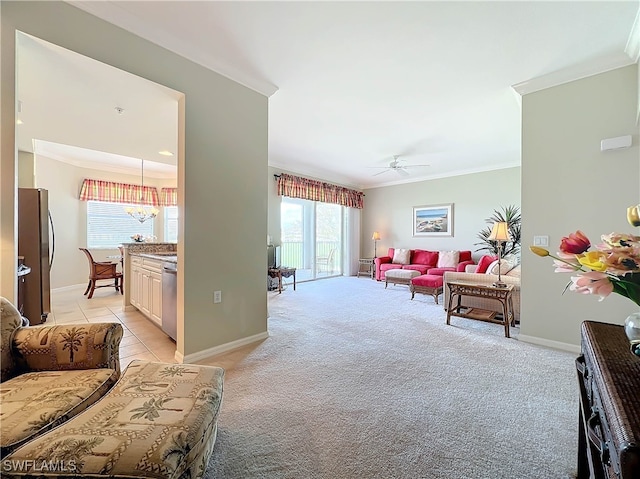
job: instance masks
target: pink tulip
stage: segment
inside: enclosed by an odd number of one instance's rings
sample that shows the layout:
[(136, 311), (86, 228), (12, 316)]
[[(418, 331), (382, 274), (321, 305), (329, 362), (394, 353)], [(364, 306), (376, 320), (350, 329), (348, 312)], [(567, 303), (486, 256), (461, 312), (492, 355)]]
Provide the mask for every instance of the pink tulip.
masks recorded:
[(581, 273), (577, 276), (571, 277), (572, 283), (570, 287), (571, 290), (582, 294), (594, 294), (600, 296), (599, 302), (601, 301), (613, 292), (613, 285), (606, 273), (594, 271)]
[(560, 252), (557, 252), (558, 259), (554, 259), (554, 264), (555, 268), (554, 272), (559, 272), (564, 273), (569, 272), (573, 272), (577, 271), (581, 269), (581, 265), (574, 254), (568, 254)]
[(591, 245), (589, 239), (579, 230), (561, 239), (560, 250), (561, 252), (569, 254), (580, 254), (585, 252), (589, 249)]

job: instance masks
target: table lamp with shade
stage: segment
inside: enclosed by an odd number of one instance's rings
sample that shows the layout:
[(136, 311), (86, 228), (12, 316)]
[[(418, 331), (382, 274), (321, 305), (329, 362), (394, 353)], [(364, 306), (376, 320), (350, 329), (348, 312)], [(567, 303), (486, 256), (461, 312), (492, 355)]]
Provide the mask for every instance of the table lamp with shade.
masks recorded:
[(377, 240), (378, 242), (381, 238), (379, 232), (375, 231), (374, 232), (372, 238), (372, 239), (374, 242), (374, 258), (377, 258)]
[(511, 239), (509, 232), (508, 222), (496, 222), (493, 226), (490, 234), (488, 239), (493, 241), (497, 241), (498, 245), (498, 281), (492, 284), (495, 287), (504, 288), (508, 285), (501, 281), (501, 270), (502, 248), (502, 243), (506, 241), (510, 241)]

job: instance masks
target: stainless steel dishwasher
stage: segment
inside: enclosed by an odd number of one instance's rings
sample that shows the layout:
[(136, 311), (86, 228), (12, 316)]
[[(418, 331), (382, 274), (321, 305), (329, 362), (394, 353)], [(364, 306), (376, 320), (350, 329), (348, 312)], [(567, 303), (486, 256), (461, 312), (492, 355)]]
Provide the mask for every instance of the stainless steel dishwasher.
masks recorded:
[(177, 264), (170, 262), (163, 263), (162, 282), (162, 330), (173, 339), (176, 340), (177, 336)]

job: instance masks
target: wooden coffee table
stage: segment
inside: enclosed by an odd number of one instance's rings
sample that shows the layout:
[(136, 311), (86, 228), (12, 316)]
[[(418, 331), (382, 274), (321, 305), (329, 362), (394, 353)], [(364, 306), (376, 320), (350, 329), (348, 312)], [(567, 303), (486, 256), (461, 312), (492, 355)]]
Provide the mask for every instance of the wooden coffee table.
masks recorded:
[[(497, 287), (490, 284), (478, 284), (455, 281), (447, 282), (447, 286), (449, 291), (449, 306), (447, 314), (446, 324), (449, 325), (451, 316), (454, 316), (485, 321), (504, 325), (505, 333), (505, 337), (510, 338), (510, 326), (515, 320), (512, 295), (514, 287), (513, 285), (506, 285), (506, 287)], [(497, 317), (497, 312), (462, 306), (461, 301), (464, 296), (479, 297), (486, 299), (493, 299), (500, 303), (502, 307), (502, 318)]]

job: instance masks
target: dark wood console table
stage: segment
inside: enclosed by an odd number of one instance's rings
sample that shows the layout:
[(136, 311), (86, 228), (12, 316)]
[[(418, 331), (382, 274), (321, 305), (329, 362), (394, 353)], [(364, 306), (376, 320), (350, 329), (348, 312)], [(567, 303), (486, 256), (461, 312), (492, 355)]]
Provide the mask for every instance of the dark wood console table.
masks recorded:
[(278, 278), (278, 289), (280, 295), (282, 291), (282, 277), (287, 278), (293, 275), (293, 286), (294, 292), (296, 289), (296, 268), (282, 266), (277, 268), (268, 268), (268, 275), (273, 278)]
[(633, 355), (630, 351), (630, 345), (622, 326), (590, 321), (585, 321), (582, 325), (582, 354), (576, 361), (580, 394), (580, 412), (578, 446), (578, 479), (628, 479), (640, 477), (640, 357)]

